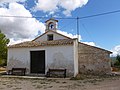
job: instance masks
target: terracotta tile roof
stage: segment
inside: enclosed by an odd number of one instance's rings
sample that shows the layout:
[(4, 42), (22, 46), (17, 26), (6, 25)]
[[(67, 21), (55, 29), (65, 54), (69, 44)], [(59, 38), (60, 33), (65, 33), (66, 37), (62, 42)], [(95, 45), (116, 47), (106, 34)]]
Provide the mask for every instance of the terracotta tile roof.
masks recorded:
[(59, 40), (47, 41), (41, 41), (43, 42), (39, 41), (30, 41), (21, 43), (8, 46), (8, 48), (15, 48), (28, 47), (36, 47), (45, 46), (49, 46), (62, 45), (69, 45), (73, 44), (73, 39), (63, 39)]

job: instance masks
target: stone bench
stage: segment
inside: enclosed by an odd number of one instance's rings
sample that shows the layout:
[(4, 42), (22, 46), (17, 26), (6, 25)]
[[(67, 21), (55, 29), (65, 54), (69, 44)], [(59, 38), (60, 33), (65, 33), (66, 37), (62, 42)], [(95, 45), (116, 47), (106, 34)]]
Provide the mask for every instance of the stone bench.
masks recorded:
[(63, 78), (64, 77), (65, 79), (66, 75), (66, 69), (49, 69), (47, 73), (47, 77), (61, 77), (61, 74)]
[(26, 68), (12, 68), (12, 70), (10, 71), (12, 75), (23, 75), (24, 76), (26, 72)]

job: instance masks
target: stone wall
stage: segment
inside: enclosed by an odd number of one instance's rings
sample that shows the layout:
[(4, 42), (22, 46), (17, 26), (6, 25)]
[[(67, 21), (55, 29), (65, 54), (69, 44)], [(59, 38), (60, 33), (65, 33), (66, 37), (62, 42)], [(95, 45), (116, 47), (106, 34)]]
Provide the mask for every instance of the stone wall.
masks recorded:
[(81, 43), (79, 43), (78, 59), (79, 69), (79, 73), (88, 74), (100, 74), (98, 75), (102, 74), (111, 73), (110, 56), (109, 58), (109, 56), (111, 52), (108, 51), (103, 49), (91, 46)]

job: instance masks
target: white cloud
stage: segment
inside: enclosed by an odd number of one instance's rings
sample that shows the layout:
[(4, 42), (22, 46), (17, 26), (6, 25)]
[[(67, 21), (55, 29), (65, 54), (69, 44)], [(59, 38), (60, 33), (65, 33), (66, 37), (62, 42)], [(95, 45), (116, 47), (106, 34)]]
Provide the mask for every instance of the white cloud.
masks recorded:
[[(78, 35), (76, 34), (74, 35), (70, 33), (64, 31), (58, 30), (56, 31), (61, 34), (62, 34), (71, 38), (78, 38)], [(86, 44), (88, 45), (95, 46), (97, 45), (93, 42), (81, 42)], [(79, 35), (79, 41), (83, 40), (82, 39), (81, 35)]]
[(17, 2), (25, 2), (27, 0), (0, 0), (1, 5), (2, 3), (6, 3)]
[(95, 46), (97, 45), (93, 42), (81, 42), (86, 44), (88, 45)]
[[(18, 41), (22, 40), (23, 41), (27, 39), (31, 39), (35, 37), (38, 33), (38, 31), (42, 33), (44, 32), (45, 28), (44, 24), (41, 22), (40, 22), (34, 18), (17, 18), (13, 17), (7, 18), (0, 17), (0, 30), (7, 35), (7, 37), (11, 39), (13, 41), (11, 42), (16, 41), (16, 43), (18, 39)], [(30, 10), (24, 9), (26, 8), (22, 5), (17, 3), (10, 3), (9, 6), (9, 8), (0, 8), (0, 15), (16, 16), (27, 16), (32, 17), (32, 14), (28, 11)], [(13, 39), (10, 38), (15, 38)]]
[(115, 46), (112, 51), (114, 53), (112, 54), (110, 55), (112, 56), (117, 56), (119, 54), (120, 56), (120, 45), (116, 46)]
[(45, 12), (51, 11), (55, 11), (58, 7), (57, 8), (58, 2), (58, 0), (38, 0), (37, 4), (36, 2), (36, 7), (34, 7), (38, 10), (41, 10)]
[[(72, 38), (77, 38), (78, 36), (77, 34), (75, 35), (72, 34), (64, 31), (58, 30), (57, 32), (64, 35), (69, 37)], [(79, 41), (82, 40), (81, 36), (79, 35)]]
[(36, 10), (40, 10), (45, 12), (49, 12), (53, 11), (51, 12), (55, 11), (54, 12), (59, 9), (61, 8), (65, 10), (61, 11), (64, 12), (62, 13), (68, 16), (72, 15), (71, 14), (71, 12), (80, 7), (82, 7), (82, 6), (87, 4), (88, 0), (51, 0), (53, 1), (49, 0), (37, 0), (37, 2), (35, 8)]
[(72, 15), (71, 14), (71, 11), (73, 11), (78, 8), (84, 6), (82, 5), (86, 5), (88, 1), (89, 0), (60, 0), (60, 6), (66, 10), (63, 12), (63, 13), (68, 16)]
[(10, 38), (10, 42), (9, 45), (17, 44), (18, 43), (26, 41), (31, 41), (33, 39), (26, 39), (14, 40), (14, 38)]

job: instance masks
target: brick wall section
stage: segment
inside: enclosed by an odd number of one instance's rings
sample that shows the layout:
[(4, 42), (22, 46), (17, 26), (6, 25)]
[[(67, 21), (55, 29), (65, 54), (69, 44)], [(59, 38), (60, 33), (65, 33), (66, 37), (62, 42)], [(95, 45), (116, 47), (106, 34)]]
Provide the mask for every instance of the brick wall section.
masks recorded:
[(78, 54), (79, 52), (78, 57), (79, 69), (79, 73), (88, 74), (98, 74), (96, 75), (111, 73), (110, 56), (109, 58), (111, 52), (108, 51), (103, 49), (98, 48), (91, 46), (81, 43), (79, 43), (79, 49)]

